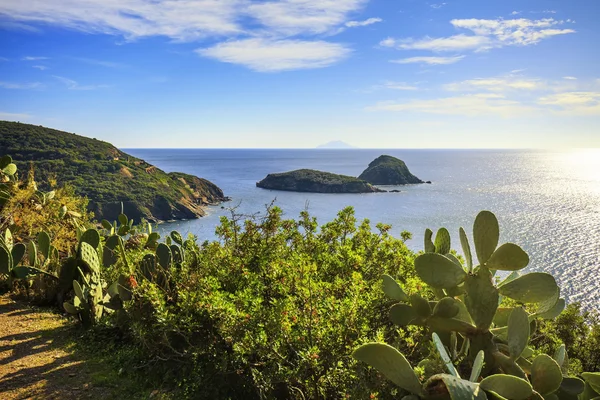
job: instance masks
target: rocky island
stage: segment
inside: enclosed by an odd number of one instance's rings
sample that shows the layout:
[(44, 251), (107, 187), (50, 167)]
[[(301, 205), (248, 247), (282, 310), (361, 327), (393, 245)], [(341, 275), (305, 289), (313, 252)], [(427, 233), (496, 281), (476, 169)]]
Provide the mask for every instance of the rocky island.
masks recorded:
[(361, 193), (384, 192), (365, 181), (354, 177), (309, 169), (301, 169), (288, 172), (268, 174), (264, 179), (256, 183), (257, 187), (266, 189), (303, 192), (332, 193)]
[(381, 155), (370, 163), (367, 169), (364, 170), (358, 178), (368, 182), (374, 185), (400, 185), (425, 183), (425, 182), (413, 175), (403, 161), (397, 158), (387, 155)]
[(74, 189), (75, 194), (87, 197), (89, 201), (89, 209), (94, 212), (96, 219), (115, 220), (121, 211), (121, 204), (126, 215), (137, 222), (144, 218), (150, 221), (160, 221), (197, 218), (206, 215), (203, 206), (229, 200), (215, 184), (204, 179), (181, 173), (167, 173), (145, 161), (132, 156), (118, 149), (109, 143), (98, 140), (44, 127), (14, 122), (0, 121), (0, 156), (6, 154), (12, 156), (20, 171), (32, 170), (40, 190), (51, 190), (53, 186), (69, 185)]

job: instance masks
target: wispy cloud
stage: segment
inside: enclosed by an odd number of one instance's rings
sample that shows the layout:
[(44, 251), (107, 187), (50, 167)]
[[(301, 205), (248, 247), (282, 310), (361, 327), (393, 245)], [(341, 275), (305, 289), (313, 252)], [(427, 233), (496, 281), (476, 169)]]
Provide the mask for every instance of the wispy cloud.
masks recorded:
[(110, 68), (122, 68), (126, 67), (126, 65), (121, 63), (103, 60), (101, 60), (79, 57), (71, 57), (71, 59), (87, 64), (92, 65), (100, 66)]
[(32, 68), (38, 69), (42, 71), (48, 69), (48, 67), (47, 66), (39, 65), (33, 65)]
[(450, 91), (482, 91), (503, 92), (509, 90), (538, 90), (547, 87), (547, 85), (544, 81), (537, 79), (529, 79), (517, 77), (505, 76), (507, 77), (479, 78), (473, 79), (447, 84), (443, 86), (444, 89)]
[(31, 115), (26, 113), (18, 113), (0, 112), (0, 120), (19, 121), (23, 121), (31, 119)]
[(389, 62), (401, 64), (421, 63), (431, 65), (443, 65), (452, 64), (457, 62), (461, 60), (466, 56), (461, 55), (460, 56), (446, 57), (426, 56), (414, 57), (392, 60)]
[(89, 90), (93, 90), (107, 88), (110, 86), (104, 84), (98, 85), (80, 85), (77, 81), (63, 77), (59, 76), (53, 75), (54, 78), (58, 80), (62, 83), (70, 90), (82, 90), (84, 91)]
[(517, 15), (521, 14), (521, 11), (513, 11), (512, 10), (511, 15)]
[(380, 87), (388, 89), (397, 90), (407, 90), (411, 91), (420, 89), (414, 84), (409, 84), (405, 82), (385, 81)]
[(456, 19), (449, 21), (455, 28), (467, 30), (472, 34), (458, 34), (446, 37), (433, 38), (428, 36), (420, 39), (408, 38), (397, 39), (387, 38), (380, 42), (380, 46), (409, 50), (428, 50), (436, 52), (459, 51), (480, 51), (509, 46), (527, 46), (536, 44), (543, 40), (554, 36), (575, 33), (573, 29), (558, 27), (565, 24), (565, 21), (548, 18), (536, 20), (520, 18), (507, 20), (503, 19)]
[(45, 60), (49, 59), (49, 57), (39, 56), (24, 56), (26, 57), (22, 57), (21, 60), (26, 61), (36, 61)]
[(577, 78), (572, 76), (564, 76), (563, 79), (568, 80), (577, 80)]
[(368, 18), (368, 19), (361, 21), (349, 21), (345, 23), (346, 28), (347, 27), (361, 27), (370, 25), (384, 21), (380, 18)]
[(487, 94), (470, 94), (441, 98), (422, 100), (415, 100), (404, 102), (382, 102), (367, 108), (368, 111), (382, 111), (415, 112), (432, 114), (451, 115), (460, 115), (474, 117), (496, 115), (507, 117), (522, 115), (529, 113), (532, 109), (514, 100), (507, 99), (502, 95), (489, 93)]
[(40, 89), (44, 87), (43, 83), (38, 82), (26, 83), (22, 83), (6, 82), (0, 81), (0, 88), (7, 89), (23, 90), (34, 89)]
[(447, 3), (443, 2), (445, 3), (441, 3), (431, 4), (430, 7), (434, 9), (439, 9), (446, 5)]
[(583, 91), (579, 92), (567, 92), (549, 95), (541, 98), (538, 100), (538, 104), (550, 106), (556, 111), (562, 113), (572, 115), (600, 115), (600, 91)]
[(300, 69), (308, 69), (325, 67), (344, 59), (350, 54), (351, 50), (343, 45), (322, 41), (280, 40), (274, 40), (258, 38), (252, 38), (220, 43), (211, 47), (196, 50), (200, 55), (229, 63), (240, 64), (259, 72), (273, 72)]

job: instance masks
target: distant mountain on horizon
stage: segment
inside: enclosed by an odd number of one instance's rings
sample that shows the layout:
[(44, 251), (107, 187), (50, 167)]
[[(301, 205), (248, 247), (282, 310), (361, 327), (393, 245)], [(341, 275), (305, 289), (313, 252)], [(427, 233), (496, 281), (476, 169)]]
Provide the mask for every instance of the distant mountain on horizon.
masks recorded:
[(340, 140), (336, 140), (338, 141), (331, 141), (327, 143), (323, 144), (320, 145), (315, 148), (319, 149), (353, 149), (358, 148), (349, 144)]

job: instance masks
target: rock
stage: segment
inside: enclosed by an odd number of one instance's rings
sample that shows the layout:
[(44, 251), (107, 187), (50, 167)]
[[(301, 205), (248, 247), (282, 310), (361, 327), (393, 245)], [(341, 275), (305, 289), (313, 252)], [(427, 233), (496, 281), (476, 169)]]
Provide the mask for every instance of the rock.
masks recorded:
[(427, 184), (431, 184), (433, 182), (429, 181), (424, 182)]
[(368, 168), (362, 172), (359, 178), (375, 185), (398, 185), (424, 183), (424, 182), (412, 174), (408, 169), (405, 163), (401, 159), (386, 155), (381, 155), (369, 164)]
[(330, 193), (364, 193), (383, 192), (383, 190), (377, 188), (365, 181), (354, 177), (307, 169), (302, 169), (293, 171), (281, 173), (268, 174), (266, 178), (255, 184), (258, 187), (266, 189), (303, 192)]
[(393, 193), (398, 193), (401, 191), (399, 190), (393, 189), (395, 190), (391, 190), (388, 192)]

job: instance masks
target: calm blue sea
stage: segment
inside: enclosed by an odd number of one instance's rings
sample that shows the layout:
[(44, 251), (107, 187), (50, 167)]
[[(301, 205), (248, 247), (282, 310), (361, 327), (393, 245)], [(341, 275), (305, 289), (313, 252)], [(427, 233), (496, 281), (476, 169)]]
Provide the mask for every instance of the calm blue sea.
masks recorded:
[[(238, 212), (249, 214), (264, 211), (264, 207), (272, 201), (283, 209), (287, 217), (293, 218), (306, 208), (323, 223), (333, 219), (338, 211), (346, 206), (353, 206), (359, 219), (368, 218), (372, 223), (383, 222), (392, 224), (395, 236), (405, 229), (414, 234), (408, 245), (415, 250), (422, 249), (423, 232), (428, 227), (434, 230), (444, 225), (453, 235), (453, 247), (459, 250), (458, 229), (462, 225), (470, 235), (475, 216), (482, 209), (493, 211), (498, 217), (501, 228), (501, 242), (513, 242), (522, 246), (531, 256), (529, 270), (549, 271), (557, 278), (565, 296), (571, 301), (580, 301), (588, 308), (600, 308), (600, 150), (593, 149), (556, 152), (521, 150), (310, 150), (248, 149), (126, 149), (127, 152), (169, 172), (180, 171), (208, 179), (218, 185), (234, 200), (225, 206), (238, 206)], [(258, 188), (254, 184), (269, 173), (304, 168), (318, 169), (335, 173), (358, 176), (372, 160), (382, 154), (388, 154), (404, 160), (413, 174), (434, 183), (399, 187), (401, 193), (347, 194), (317, 194), (271, 191)], [(192, 232), (201, 240), (215, 239), (214, 230), (221, 215), (229, 215), (229, 211), (216, 207), (210, 207), (208, 216), (197, 220), (164, 224), (160, 228), (165, 231), (176, 229), (183, 233)]]

